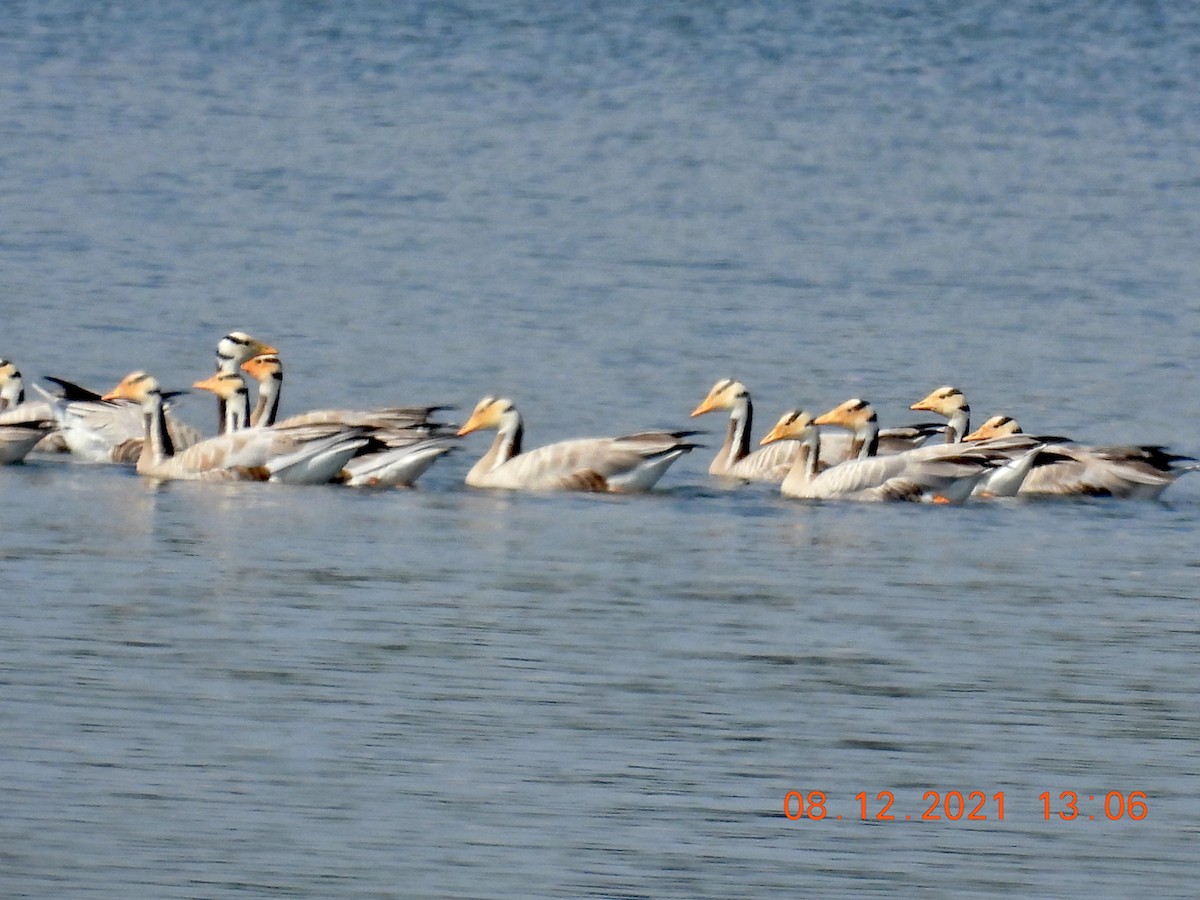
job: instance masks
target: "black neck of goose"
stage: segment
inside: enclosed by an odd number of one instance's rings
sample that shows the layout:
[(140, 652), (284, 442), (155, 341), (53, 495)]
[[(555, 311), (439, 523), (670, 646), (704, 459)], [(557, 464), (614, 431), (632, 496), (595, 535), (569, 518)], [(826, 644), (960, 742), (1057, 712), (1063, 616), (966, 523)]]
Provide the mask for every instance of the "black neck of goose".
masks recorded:
[(260, 383), (259, 391), (256, 406), (250, 421), (257, 426), (270, 426), (276, 423), (281, 396), (282, 372), (274, 372), (270, 377), (269, 381)]
[(250, 422), (248, 397), (243, 388), (234, 397), (232, 401), (228, 401), (226, 405), (226, 432), (233, 432), (251, 427)]
[[(153, 459), (162, 460), (172, 457), (176, 452), (166, 424), (164, 404), (160, 393), (156, 390), (152, 396), (152, 402), (148, 407), (144, 407), (144, 420), (145, 442), (151, 453)], [(145, 446), (142, 452), (147, 452)]]
[(514, 410), (505, 414), (497, 431), (497, 457), (495, 465), (499, 465), (517, 456), (522, 452), (524, 432), (523, 421), (519, 413)]
[(801, 444), (798, 462), (804, 466), (807, 479), (811, 481), (818, 473), (820, 446), (819, 429), (811, 424), (805, 431)]
[(965, 404), (950, 417), (946, 429), (946, 443), (956, 443), (962, 441), (963, 437), (970, 432), (970, 406)]
[(879, 437), (879, 429), (876, 415), (873, 411), (869, 419), (855, 431), (851, 447), (851, 458), (868, 458), (873, 457), (878, 453)]
[(732, 409), (728, 426), (726, 442), (728, 449), (727, 464), (732, 465), (750, 454), (750, 445), (753, 409), (749, 396), (737, 401)]

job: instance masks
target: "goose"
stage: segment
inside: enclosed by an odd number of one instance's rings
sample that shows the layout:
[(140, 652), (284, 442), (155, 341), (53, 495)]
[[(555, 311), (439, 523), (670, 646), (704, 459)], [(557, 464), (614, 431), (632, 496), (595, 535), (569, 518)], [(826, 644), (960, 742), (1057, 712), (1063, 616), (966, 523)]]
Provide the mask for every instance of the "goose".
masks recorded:
[(14, 464), (22, 461), (55, 427), (47, 405), (40, 403), (24, 403), (24, 391), (20, 373), (14, 364), (7, 360), (0, 359), (0, 433), (0, 465)]
[[(366, 425), (386, 429), (403, 429), (418, 427), (433, 431), (443, 427), (429, 421), (433, 414), (447, 408), (443, 406), (421, 407), (388, 407), (370, 410), (342, 409), (322, 409), (292, 416), (277, 423), (286, 425), (303, 424), (336, 423), (350, 425)], [(283, 365), (278, 353), (259, 354), (242, 363), (241, 368), (258, 383), (258, 400), (249, 418), (252, 425), (276, 425), (283, 383)]]
[[(219, 341), (216, 350), (216, 373), (236, 373), (241, 365), (254, 356), (278, 353), (277, 349), (254, 338), (244, 332), (235, 330), (230, 332)], [(222, 433), (227, 423), (223, 401), (219, 400), (218, 433)]]
[[(779, 483), (788, 472), (800, 445), (795, 441), (779, 441), (750, 453), (751, 428), (753, 409), (749, 392), (742, 383), (731, 379), (722, 379), (715, 383), (708, 395), (691, 413), (692, 417), (723, 409), (730, 409), (730, 419), (724, 444), (709, 468), (710, 474), (746, 480), (758, 480)], [(879, 454), (897, 453), (923, 445), (931, 436), (942, 431), (944, 427), (936, 423), (922, 423), (908, 426), (885, 429), (880, 432)], [(822, 444), (822, 466), (850, 459), (853, 447), (849, 435), (838, 434), (825, 437)]]
[[(60, 394), (52, 394), (38, 385), (34, 386), (47, 402), (66, 450), (79, 459), (94, 463), (136, 464), (143, 446), (144, 430), (142, 410), (140, 404), (119, 400), (106, 400), (99, 394), (60, 378), (46, 377), (60, 387)], [(167, 411), (166, 423), (173, 445), (178, 449), (184, 449), (202, 440), (203, 436), (197, 429), (173, 416)], [(164, 394), (164, 400), (176, 396), (178, 392)]]
[[(1034, 439), (1017, 439), (1012, 436), (995, 434), (991, 442), (994, 449), (1002, 447), (1007, 451), (1008, 461), (996, 467), (979, 482), (974, 490), (976, 496), (993, 499), (1016, 496), (1032, 468), (1046, 465), (1056, 457), (1043, 449), (1050, 438)], [(946, 417), (948, 421), (945, 431), (945, 444), (961, 443), (970, 430), (970, 406), (963, 391), (951, 385), (944, 385), (932, 391), (924, 398), (911, 405), (910, 409), (931, 411)], [(1008, 438), (1003, 444), (996, 442), (999, 437)]]
[[(1028, 437), (1032, 440), (1044, 442), (1039, 463), (1021, 484), (1018, 494), (1029, 496), (1089, 496), (1128, 499), (1155, 499), (1182, 474), (1200, 469), (1200, 464), (1193, 458), (1169, 453), (1159, 445), (1083, 446), (1059, 437)], [(1000, 437), (1024, 435), (1019, 423), (1011, 416), (997, 415), (989, 419), (975, 431), (965, 436), (967, 442), (992, 441)]]
[(730, 416), (724, 442), (708, 469), (710, 475), (752, 481), (781, 482), (788, 472), (800, 446), (794, 441), (778, 442), (751, 452), (750, 448), (753, 407), (749, 391), (741, 382), (726, 378), (716, 382), (705, 398), (690, 414), (692, 418), (715, 411), (730, 410)]
[[(815, 425), (834, 425), (850, 431), (852, 452), (854, 459), (878, 458), (879, 434), (877, 414), (869, 403), (859, 398), (852, 398), (816, 418)], [(962, 448), (953, 443), (941, 443), (918, 447), (895, 455), (903, 457), (907, 464), (962, 455)], [(1013, 442), (1007, 441), (1000, 446), (990, 442), (986, 445), (976, 445), (972, 451), (986, 451), (990, 470), (1013, 461)], [(984, 471), (969, 481), (955, 481), (955, 491), (944, 499), (962, 500), (989, 475)]]
[(468, 473), (464, 482), (469, 486), (485, 488), (592, 491), (597, 492), (640, 492), (650, 490), (672, 463), (696, 446), (685, 439), (696, 432), (648, 432), (616, 437), (567, 440), (522, 452), (524, 428), (521, 415), (511, 400), (489, 396), (479, 401), (468, 420), (456, 434), (461, 437), (480, 429), (495, 428), (498, 433), (490, 448)]
[(144, 416), (144, 449), (137, 462), (138, 474), (162, 480), (270, 481), (311, 484), (328, 482), (337, 475), (350, 457), (370, 440), (361, 429), (333, 429), (326, 427), (279, 429), (247, 429), (206, 439), (176, 454), (166, 427), (163, 394), (157, 381), (145, 372), (135, 371), (102, 398), (107, 401), (126, 400), (140, 403)]
[(821, 440), (818, 424), (831, 423), (826, 414), (817, 418), (803, 410), (792, 410), (784, 414), (762, 441), (763, 445), (786, 440), (800, 443), (800, 449), (788, 474), (781, 485), (781, 495), (801, 499), (840, 499), (860, 501), (927, 501), (943, 503), (960, 502), (968, 498), (974, 485), (990, 467), (991, 461), (986, 454), (932, 447), (923, 447), (891, 455), (858, 457), (819, 471)]
[(193, 387), (209, 391), (224, 401), (226, 434), (233, 434), (247, 429), (276, 431), (305, 428), (343, 429), (358, 428), (370, 434), (371, 439), (358, 450), (333, 477), (334, 481), (351, 486), (376, 487), (409, 487), (440, 457), (455, 448), (449, 437), (430, 431), (437, 426), (402, 429), (388, 427), (384, 418), (378, 421), (340, 422), (335, 419), (303, 416), (274, 425), (251, 426), (247, 386), (241, 373), (219, 373), (194, 383)]

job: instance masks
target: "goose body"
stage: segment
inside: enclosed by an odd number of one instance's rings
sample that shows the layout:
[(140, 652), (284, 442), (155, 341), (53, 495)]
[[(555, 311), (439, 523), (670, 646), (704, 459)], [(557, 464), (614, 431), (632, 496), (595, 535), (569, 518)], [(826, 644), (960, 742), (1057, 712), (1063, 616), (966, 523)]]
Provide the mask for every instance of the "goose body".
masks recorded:
[(432, 421), (433, 414), (445, 407), (390, 407), (371, 410), (329, 409), (311, 411), (276, 422), (283, 382), (283, 367), (278, 354), (263, 354), (246, 361), (241, 367), (259, 384), (258, 400), (249, 422), (258, 427), (338, 426), (370, 429), (374, 441), (348, 462), (339, 479), (348, 486), (410, 487), (437, 459), (453, 450), (455, 445), (442, 425)]
[[(995, 464), (994, 457), (982, 448), (975, 452), (940, 444), (919, 447), (886, 456), (877, 455), (878, 431), (877, 417), (871, 405), (855, 397), (814, 419), (802, 410), (786, 414), (764, 439), (764, 443), (784, 439), (799, 440), (807, 449), (780, 487), (785, 496), (813, 499), (898, 500), (933, 500), (939, 502), (960, 502), (966, 500), (977, 483)], [(817, 426), (837, 426), (851, 431), (854, 458), (818, 472), (821, 440)]]
[[(1172, 454), (1159, 445), (1084, 446), (1056, 437), (1030, 437), (1043, 443), (1038, 462), (1021, 485), (1018, 493), (1027, 496), (1092, 496), (1125, 499), (1155, 499), (1182, 474), (1200, 469), (1200, 463), (1189, 457)], [(1024, 434), (1016, 420), (1007, 416), (994, 416), (965, 438), (968, 443)]]
[[(47, 378), (60, 386), (62, 393), (56, 396), (35, 385), (48, 404), (65, 447), (74, 456), (86, 462), (136, 464), (140, 456), (144, 434), (143, 417), (141, 404), (120, 400), (105, 400), (98, 394), (60, 378)], [(165, 412), (165, 422), (176, 449), (183, 449), (204, 439), (199, 431)]]
[(616, 437), (575, 439), (551, 444), (523, 453), (523, 420), (511, 400), (486, 396), (476, 406), (471, 416), (458, 432), (459, 437), (483, 428), (496, 428), (497, 435), (491, 447), (466, 475), (468, 486), (485, 488), (594, 491), (599, 492), (638, 492), (650, 490), (672, 463), (696, 446), (685, 439), (693, 432), (647, 432)]
[[(729, 409), (730, 417), (724, 443), (708, 469), (710, 474), (749, 481), (763, 481), (779, 483), (785, 478), (800, 447), (797, 441), (777, 441), (750, 451), (753, 410), (750, 394), (742, 383), (727, 378), (715, 383), (707, 396), (691, 413), (692, 417), (719, 410)], [(923, 445), (931, 436), (940, 432), (943, 427), (930, 423), (884, 429), (879, 434), (878, 455), (885, 455), (902, 452)], [(822, 438), (821, 466), (829, 466), (849, 459), (856, 452), (850, 435), (840, 433)]]
[(312, 484), (328, 482), (340, 472), (345, 463), (368, 439), (361, 430), (335, 430), (315, 428), (275, 429), (247, 429), (206, 439), (176, 454), (165, 425), (162, 394), (156, 380), (142, 371), (128, 375), (104, 400), (130, 400), (141, 404), (144, 413), (145, 449), (137, 462), (137, 472), (157, 479), (263, 481)]
[(748, 481), (782, 482), (799, 450), (799, 444), (793, 441), (782, 441), (750, 451), (753, 406), (749, 392), (742, 383), (729, 379), (723, 379), (715, 383), (706, 397), (689, 415), (695, 417), (714, 411), (729, 410), (730, 414), (724, 442), (707, 470), (715, 476)]

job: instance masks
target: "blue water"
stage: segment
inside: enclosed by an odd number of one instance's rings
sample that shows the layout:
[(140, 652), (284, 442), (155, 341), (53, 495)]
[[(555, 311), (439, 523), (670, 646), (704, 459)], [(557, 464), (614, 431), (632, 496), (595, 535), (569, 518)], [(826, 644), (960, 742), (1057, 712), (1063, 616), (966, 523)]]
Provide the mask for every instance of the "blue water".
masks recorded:
[[(379, 897), (1090, 896), (1193, 896), (1200, 738), (1197, 686), (1200, 476), (1185, 477), (1157, 502), (980, 503), (953, 509), (790, 504), (763, 485), (730, 490), (705, 474), (725, 423), (686, 417), (718, 377), (744, 380), (757, 402), (756, 436), (789, 406), (822, 411), (853, 395), (871, 399), (885, 425), (914, 419), (907, 406), (944, 382), (966, 390), (977, 421), (1005, 411), (1028, 428), (1098, 442), (1149, 441), (1199, 455), (1200, 11), (1185, 3), (593, 3), (185, 3), (125, 4), (10, 3), (0, 21), (0, 353), (25, 371), (105, 387), (138, 367), (179, 388), (210, 371), (216, 339), (238, 327), (282, 349), (286, 412), (337, 404), (450, 403), (460, 419), (483, 394), (511, 395), (525, 413), (529, 442), (695, 424), (711, 432), (647, 497), (510, 495), (466, 490), (461, 479), (487, 439), (470, 437), (408, 493), (143, 482), (130, 472), (40, 458), (0, 470), (0, 893), (7, 897)], [(1005, 819), (921, 821), (926, 791), (1005, 794)], [(826, 819), (788, 821), (782, 801), (789, 790), (826, 792)], [(1146, 792), (1147, 817), (1107, 819), (1104, 795)], [(187, 397), (180, 413), (207, 429), (216, 415), (203, 397)], [(889, 790), (896, 821), (860, 822), (860, 792), (873, 815)], [(1077, 792), (1079, 817), (1063, 821), (1063, 791)]]

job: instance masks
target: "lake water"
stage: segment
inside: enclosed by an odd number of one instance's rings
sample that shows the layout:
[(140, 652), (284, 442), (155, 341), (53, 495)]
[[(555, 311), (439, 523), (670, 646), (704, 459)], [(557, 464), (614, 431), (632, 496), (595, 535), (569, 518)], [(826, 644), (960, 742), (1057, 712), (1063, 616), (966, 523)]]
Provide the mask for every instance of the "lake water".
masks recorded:
[[(136, 367), (180, 388), (210, 371), (215, 341), (237, 327), (280, 347), (288, 369), (284, 412), (336, 404), (450, 403), (460, 420), (482, 394), (511, 395), (525, 412), (529, 443), (697, 423), (710, 434), (645, 497), (519, 495), (469, 491), (461, 480), (487, 438), (470, 437), (408, 492), (144, 482), (131, 472), (42, 458), (0, 470), (0, 895), (7, 897), (332, 897), (1193, 896), (1199, 820), (1200, 474), (1181, 479), (1159, 502), (1012, 502), (951, 507), (787, 503), (765, 485), (729, 490), (705, 474), (725, 422), (686, 416), (720, 376), (746, 381), (759, 408), (756, 436), (788, 406), (822, 411), (853, 395), (872, 399), (885, 425), (914, 420), (907, 406), (944, 382), (966, 390), (979, 422), (996, 411), (1018, 415), (1029, 430), (1199, 452), (1200, 9), (1184, 3), (483, 3), (11, 3), (0, 18), (0, 353), (25, 371), (106, 387)], [(825, 793), (824, 818), (800, 818), (792, 791)], [(184, 399), (181, 414), (208, 429), (216, 413), (202, 397)]]

